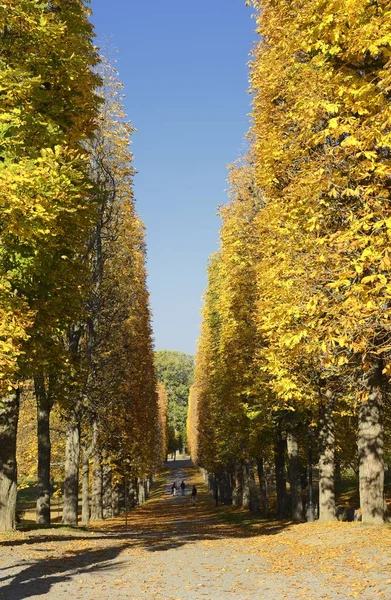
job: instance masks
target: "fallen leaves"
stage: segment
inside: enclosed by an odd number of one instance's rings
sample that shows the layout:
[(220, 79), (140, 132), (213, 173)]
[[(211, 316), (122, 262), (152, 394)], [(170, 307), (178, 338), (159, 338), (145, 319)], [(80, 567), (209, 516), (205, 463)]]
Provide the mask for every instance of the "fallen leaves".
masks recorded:
[(216, 509), (196, 470), (190, 468), (185, 470), (187, 480), (199, 488), (199, 501), (195, 511), (178, 497), (174, 500), (165, 493), (166, 481), (156, 487), (147, 503), (129, 513), (127, 527), (123, 517), (93, 525), (92, 530), (47, 530), (15, 535), (3, 540), (1, 567), (12, 569), (11, 584), (17, 589), (19, 580), (28, 579), (32, 588), (43, 594), (49, 589), (52, 596), (62, 600), (62, 593), (83, 600), (103, 600), (114, 595), (116, 600), (150, 598), (157, 600), (185, 600), (189, 597), (223, 599), (230, 596), (241, 600), (281, 598), (304, 600), (314, 597), (324, 600), (359, 598), (363, 600), (388, 600), (391, 594), (390, 564), (391, 528), (365, 527), (358, 523), (319, 523), (294, 525), (287, 522), (266, 522), (253, 519), (245, 526), (228, 518), (235, 509), (224, 506)]

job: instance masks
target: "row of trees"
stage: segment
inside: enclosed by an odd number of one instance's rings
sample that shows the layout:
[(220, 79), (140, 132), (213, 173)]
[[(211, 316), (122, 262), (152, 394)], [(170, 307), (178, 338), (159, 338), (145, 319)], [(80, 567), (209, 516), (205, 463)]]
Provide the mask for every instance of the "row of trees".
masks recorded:
[(382, 523), (385, 516), (384, 492), (385, 448), (389, 458), (390, 422), (389, 378), (391, 371), (391, 291), (390, 232), (391, 15), (387, 1), (316, 1), (254, 0), (260, 40), (253, 53), (250, 80), (254, 100), (249, 154), (230, 170), (232, 202), (222, 209), (221, 249), (211, 258), (200, 342), (197, 353), (195, 383), (190, 397), (189, 430), (192, 452), (200, 464), (234, 488), (233, 500), (239, 495), (248, 505), (253, 487), (253, 459), (257, 459), (263, 512), (268, 512), (264, 463), (274, 461), (278, 515), (283, 516), (286, 506), (286, 470), (289, 478), (292, 517), (302, 519), (299, 459), (303, 459), (303, 450), (316, 439), (319, 464), (319, 517), (324, 520), (335, 519), (335, 466), (358, 464), (360, 501), (363, 521)]
[(37, 469), (38, 483), (37, 522), (50, 523), (50, 416), (53, 406), (58, 404), (66, 429), (63, 523), (77, 524), (80, 455), (83, 448), (83, 521), (89, 518), (89, 468), (92, 464), (92, 518), (103, 517), (103, 495), (118, 495), (121, 484), (151, 474), (165, 453), (165, 394), (157, 390), (145, 269), (144, 226), (135, 212), (132, 185), (134, 172), (129, 144), (132, 128), (126, 120), (121, 101), (121, 86), (114, 70), (93, 46), (93, 32), (86, 3), (82, 0), (39, 2), (7, 0), (0, 5), (0, 74), (2, 113), (0, 123), (0, 239), (0, 359), (2, 399), (0, 405), (0, 530), (14, 528), (17, 476), (15, 453), (20, 392), (32, 385), (36, 401), (38, 442)]
[(168, 404), (167, 415), (168, 436), (167, 445), (167, 449), (169, 453), (175, 453), (176, 451), (184, 449), (187, 445), (186, 428), (188, 405), (190, 387), (193, 381), (194, 361), (194, 357), (183, 352), (166, 350), (155, 351), (155, 363), (158, 380), (164, 387), (167, 393), (167, 400)]

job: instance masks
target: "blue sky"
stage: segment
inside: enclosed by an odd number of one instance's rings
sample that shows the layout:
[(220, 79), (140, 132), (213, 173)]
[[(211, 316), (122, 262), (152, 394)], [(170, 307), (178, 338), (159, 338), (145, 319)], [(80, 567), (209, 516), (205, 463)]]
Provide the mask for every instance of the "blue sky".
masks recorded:
[(194, 353), (199, 332), (202, 295), (205, 289), (208, 257), (217, 247), (220, 222), (216, 215), (217, 206), (226, 202), (227, 165), (244, 152), (250, 102), (247, 87), (249, 52), (256, 38), (250, 8), (244, 6), (244, 0), (92, 0), (93, 20), (99, 44), (108, 44), (117, 50), (117, 67), (125, 88), (125, 106), (130, 119), (137, 130), (132, 139), (136, 170), (135, 191), (137, 209), (147, 227), (148, 277), (156, 349), (168, 349)]

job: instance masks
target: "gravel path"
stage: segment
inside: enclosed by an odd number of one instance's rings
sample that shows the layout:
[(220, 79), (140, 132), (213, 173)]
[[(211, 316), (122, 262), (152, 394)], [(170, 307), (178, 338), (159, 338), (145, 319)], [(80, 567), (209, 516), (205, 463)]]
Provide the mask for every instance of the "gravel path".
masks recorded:
[[(359, 597), (363, 600), (391, 600), (391, 528), (368, 528), (350, 523), (293, 525), (280, 522), (237, 524), (233, 508), (215, 508), (204, 487), (196, 470), (186, 461), (169, 462), (170, 472), (167, 481), (156, 487), (147, 503), (130, 514), (126, 528), (123, 519), (93, 525), (88, 532), (74, 529), (43, 530), (27, 534), (16, 534), (0, 542), (0, 600), (40, 599), (67, 600), (139, 599), (162, 600), (238, 599), (243, 600), (311, 599), (342, 600)], [(171, 484), (175, 478), (178, 486), (183, 478), (187, 484), (186, 496), (171, 496)], [(190, 492), (194, 481), (199, 490), (196, 508), (191, 505)], [(222, 510), (227, 517), (223, 523), (221, 519)]]

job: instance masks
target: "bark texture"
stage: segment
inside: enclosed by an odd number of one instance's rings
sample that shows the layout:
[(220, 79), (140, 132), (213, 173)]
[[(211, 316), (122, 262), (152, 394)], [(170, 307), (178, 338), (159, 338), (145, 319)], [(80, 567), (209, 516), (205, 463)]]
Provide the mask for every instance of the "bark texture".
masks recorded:
[(275, 471), (276, 485), (277, 499), (276, 508), (277, 518), (284, 518), (286, 515), (286, 486), (285, 463), (285, 458), (286, 440), (283, 438), (281, 428), (278, 426), (275, 436), (274, 455)]
[(332, 392), (328, 390), (321, 402), (320, 407), (319, 432), (319, 521), (331, 521), (336, 520), (335, 485), (335, 430), (333, 415), (332, 416), (333, 403)]
[(19, 402), (20, 394), (19, 390), (14, 390), (6, 396), (0, 399), (0, 531), (10, 531), (15, 529), (15, 522), (17, 487), (17, 475), (16, 446), (17, 430), (19, 411)]
[(50, 415), (53, 405), (53, 398), (51, 392), (51, 382), (46, 383), (43, 375), (34, 377), (34, 384), (37, 407), (38, 458), (37, 489), (36, 518), (36, 523), (44, 525), (50, 525), (51, 520), (50, 513), (51, 495), (50, 476), (51, 452), (50, 427)]
[(213, 494), (215, 502), (215, 503), (216, 508), (219, 504), (219, 479), (217, 475), (215, 473), (213, 476)]
[(89, 451), (87, 447), (83, 447), (82, 458), (82, 510), (81, 523), (86, 526), (88, 526), (90, 518), (90, 511), (89, 502), (90, 498), (89, 493)]
[(359, 409), (358, 436), (359, 470), (360, 504), (363, 522), (379, 524), (384, 522), (384, 468), (383, 455), (384, 451), (382, 414), (383, 410), (383, 394), (381, 385), (382, 381), (381, 366), (377, 364), (367, 378), (368, 400), (360, 403)]
[(102, 478), (103, 486), (102, 495), (103, 519), (112, 518), (113, 514), (112, 507), (112, 469), (107, 457), (104, 457), (103, 461), (102, 470)]
[(256, 514), (259, 510), (258, 505), (259, 500), (256, 486), (252, 461), (246, 459), (243, 463), (242, 473), (243, 471), (243, 481), (242, 506), (247, 509)]
[(103, 485), (102, 480), (102, 459), (100, 450), (98, 444), (98, 426), (96, 420), (93, 421), (93, 435), (91, 455), (92, 461), (92, 474), (91, 497), (91, 520), (103, 520), (102, 488)]
[(243, 467), (241, 463), (236, 463), (234, 471), (234, 488), (232, 494), (232, 502), (233, 506), (242, 506), (243, 490)]
[(63, 515), (62, 520), (63, 524), (76, 526), (78, 523), (78, 494), (79, 472), (80, 438), (80, 425), (75, 415), (72, 415), (68, 425), (66, 445), (65, 458), (64, 491), (63, 498), (64, 498)]
[(219, 494), (221, 502), (225, 504), (232, 504), (232, 478), (231, 474), (228, 470), (222, 471), (222, 473), (218, 481), (219, 490)]
[(257, 468), (259, 481), (260, 491), (260, 506), (262, 517), (266, 519), (269, 517), (269, 511), (268, 494), (266, 473), (265, 473), (263, 457), (262, 459), (261, 457), (257, 459)]
[(137, 497), (138, 505), (142, 505), (145, 501), (145, 493), (144, 480), (140, 478), (137, 481)]
[(119, 516), (120, 512), (120, 487), (117, 485), (113, 487), (112, 494), (112, 511), (113, 517), (115, 517)]
[(303, 518), (303, 508), (300, 479), (299, 456), (296, 429), (292, 428), (287, 434), (288, 471), (291, 497), (292, 520), (299, 523)]

